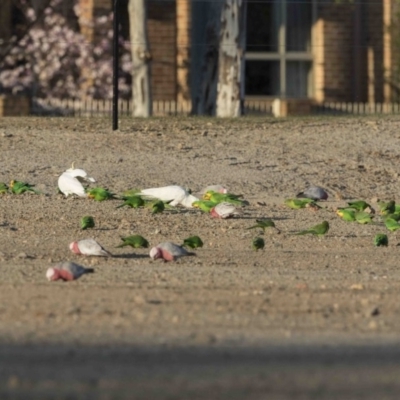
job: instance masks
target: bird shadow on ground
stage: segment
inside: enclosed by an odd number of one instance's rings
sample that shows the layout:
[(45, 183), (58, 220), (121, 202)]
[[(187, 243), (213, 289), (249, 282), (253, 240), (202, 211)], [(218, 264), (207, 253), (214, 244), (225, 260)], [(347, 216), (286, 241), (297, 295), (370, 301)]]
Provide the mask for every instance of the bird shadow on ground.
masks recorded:
[(119, 229), (116, 227), (112, 227), (114, 228), (93, 228), (90, 230), (99, 231), (110, 231)]
[(131, 253), (127, 254), (121, 254), (113, 255), (112, 258), (127, 259), (140, 259), (149, 258), (149, 255), (147, 254), (140, 254)]
[(249, 220), (253, 220), (251, 221), (270, 219), (276, 221), (292, 219), (293, 218), (283, 217), (260, 217), (248, 216), (238, 215), (240, 216), (236, 216), (232, 219)]

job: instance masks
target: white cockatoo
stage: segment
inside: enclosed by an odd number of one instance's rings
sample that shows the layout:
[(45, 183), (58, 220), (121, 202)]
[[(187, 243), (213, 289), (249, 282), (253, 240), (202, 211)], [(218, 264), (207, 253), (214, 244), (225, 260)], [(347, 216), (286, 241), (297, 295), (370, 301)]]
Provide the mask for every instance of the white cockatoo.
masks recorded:
[(58, 185), (59, 189), (66, 197), (74, 194), (81, 197), (86, 197), (87, 195), (83, 186), (81, 182), (96, 182), (93, 178), (88, 176), (86, 172), (82, 169), (76, 168), (75, 169), (73, 163), (71, 168), (66, 170), (58, 179)]
[(138, 193), (142, 198), (149, 199), (158, 199), (164, 202), (168, 202), (172, 206), (176, 206), (179, 204), (183, 206), (188, 208), (192, 208), (192, 203), (199, 200), (198, 198), (190, 194), (187, 190), (180, 186), (176, 185), (169, 186), (156, 188), (143, 189)]

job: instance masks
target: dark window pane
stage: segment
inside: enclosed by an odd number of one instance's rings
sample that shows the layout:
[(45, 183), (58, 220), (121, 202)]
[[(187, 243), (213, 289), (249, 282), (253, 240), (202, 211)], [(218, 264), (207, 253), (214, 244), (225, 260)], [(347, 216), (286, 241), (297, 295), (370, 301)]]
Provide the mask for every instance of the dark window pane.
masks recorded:
[(280, 88), (279, 84), (280, 80), (279, 65), (279, 61), (251, 61), (246, 61), (246, 67), (245, 90), (246, 95), (278, 96), (280, 92)]
[(311, 62), (295, 61), (291, 61), (286, 63), (286, 84), (287, 86), (286, 91), (288, 97), (308, 97), (311, 92)]
[(279, 0), (248, 0), (247, 7), (247, 51), (262, 52), (278, 52), (278, 35), (280, 20), (280, 9), (281, 5)]
[(287, 0), (287, 22), (286, 45), (286, 51), (311, 51), (311, 37), (312, 15), (312, 4), (311, 0)]

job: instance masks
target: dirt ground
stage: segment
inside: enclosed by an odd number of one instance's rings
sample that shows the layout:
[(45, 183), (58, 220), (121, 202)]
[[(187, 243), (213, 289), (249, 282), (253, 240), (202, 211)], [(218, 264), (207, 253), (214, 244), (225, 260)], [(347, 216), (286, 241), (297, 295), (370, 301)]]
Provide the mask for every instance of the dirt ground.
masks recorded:
[[(4, 195), (0, 197), (0, 389), (1, 398), (140, 398), (197, 399), (232, 398), (271, 399), (305, 398), (397, 398), (400, 391), (397, 344), (400, 330), (400, 239), (396, 233), (389, 233), (389, 247), (380, 249), (373, 245), (374, 234), (387, 231), (377, 215), (375, 224), (363, 225), (341, 221), (332, 210), (352, 199), (399, 201), (400, 117), (327, 117), (279, 120), (247, 117), (236, 121), (194, 118), (137, 120), (121, 119), (119, 132), (112, 132), (109, 119), (45, 118), (0, 118), (0, 183), (16, 179), (35, 184), (41, 195)], [(223, 183), (233, 193), (242, 194), (249, 203), (240, 216), (227, 220), (216, 220), (198, 211), (179, 208), (153, 216), (148, 209), (117, 208), (119, 200), (99, 202), (65, 197), (57, 193), (57, 177), (74, 162), (95, 178), (98, 184), (118, 194), (125, 190), (179, 184), (198, 194), (206, 185)], [(166, 240), (181, 243), (184, 238), (196, 234), (204, 240), (204, 247), (195, 251), (197, 255), (169, 263), (149, 260), (147, 249), (116, 248), (122, 235), (141, 234), (153, 245)], [(324, 186), (331, 196), (320, 211), (288, 209), (282, 202), (310, 184)], [(46, 282), (45, 273), (49, 266), (67, 259), (96, 270), (74, 282)], [(72, 254), (67, 246), (72, 240), (93, 237), (115, 255), (111, 258), (89, 258)], [(282, 232), (265, 231), (265, 250), (256, 252), (251, 249), (252, 239), (263, 231), (247, 230), (260, 217), (271, 217)], [(325, 220), (329, 221), (330, 229), (326, 237), (297, 236), (292, 233)], [(96, 229), (81, 231), (78, 222), (83, 215), (93, 215)]]

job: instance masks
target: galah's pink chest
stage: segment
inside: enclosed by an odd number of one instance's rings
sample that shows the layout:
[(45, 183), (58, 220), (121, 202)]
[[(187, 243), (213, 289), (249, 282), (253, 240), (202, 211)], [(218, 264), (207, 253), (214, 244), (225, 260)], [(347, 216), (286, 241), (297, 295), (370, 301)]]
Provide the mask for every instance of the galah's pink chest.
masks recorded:
[(65, 281), (70, 281), (74, 280), (74, 277), (72, 273), (66, 270), (60, 270), (59, 273), (60, 278)]
[(175, 259), (175, 257), (169, 252), (167, 250), (161, 249), (162, 257), (164, 260), (169, 261), (174, 261)]

